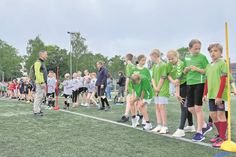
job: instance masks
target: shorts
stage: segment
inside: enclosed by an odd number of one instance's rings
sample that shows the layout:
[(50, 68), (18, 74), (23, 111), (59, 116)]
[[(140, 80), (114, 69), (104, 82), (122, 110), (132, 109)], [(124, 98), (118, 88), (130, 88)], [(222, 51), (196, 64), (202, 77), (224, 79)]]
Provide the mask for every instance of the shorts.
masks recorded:
[(180, 95), (182, 98), (186, 98), (187, 96), (187, 85), (188, 84), (184, 83), (180, 85)]
[(221, 105), (216, 105), (215, 103), (215, 99), (209, 99), (209, 111), (213, 112), (220, 111), (225, 111), (225, 104), (223, 100)]
[(202, 100), (204, 89), (204, 82), (203, 84), (189, 85), (187, 85), (187, 106), (190, 107), (194, 107), (195, 105), (200, 106), (202, 106), (203, 103)]
[(144, 99), (144, 104), (147, 105), (151, 104), (152, 99)]
[(47, 93), (46, 97), (47, 95), (47, 99), (49, 96), (52, 98), (56, 97), (55, 96), (55, 94), (53, 93)]
[(155, 98), (154, 96), (154, 101), (156, 105), (160, 105), (159, 104), (163, 105), (167, 105), (168, 103), (168, 97), (156, 96)]
[(89, 90), (88, 89), (87, 87), (82, 87), (82, 92), (85, 93)]
[(64, 98), (72, 98), (72, 95), (64, 94), (63, 93)]
[(98, 97), (105, 96), (105, 91), (106, 87), (105, 85), (102, 89), (101, 86), (98, 86), (97, 89), (97, 95)]

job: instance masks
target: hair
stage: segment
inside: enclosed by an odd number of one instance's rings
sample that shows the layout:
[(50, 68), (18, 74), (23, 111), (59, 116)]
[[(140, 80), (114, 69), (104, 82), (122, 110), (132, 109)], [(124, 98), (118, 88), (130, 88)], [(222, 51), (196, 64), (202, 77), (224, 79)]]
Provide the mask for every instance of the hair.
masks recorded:
[(76, 77), (77, 75), (77, 73), (73, 73), (73, 75), (71, 76)]
[(213, 43), (215, 44), (210, 44), (208, 47), (208, 49), (209, 53), (211, 49), (214, 48), (218, 48), (222, 54), (223, 52), (223, 46), (222, 45), (218, 43)]
[(119, 71), (118, 74), (121, 74), (123, 77), (124, 73), (121, 71)]
[(82, 74), (82, 72), (81, 71), (77, 71), (77, 74), (81, 76)]
[(104, 65), (104, 62), (100, 60), (101, 61), (97, 61), (97, 64), (102, 65)]
[(161, 53), (159, 49), (154, 49), (152, 50), (150, 55), (153, 56), (154, 55), (158, 57), (162, 56), (161, 55)]
[(39, 51), (39, 55), (40, 55), (47, 52), (48, 51), (42, 50)]
[(196, 44), (200, 44), (201, 46), (201, 41), (197, 39), (192, 39), (189, 43), (189, 48), (191, 48)]
[(145, 55), (139, 55), (137, 59), (138, 59), (138, 63), (139, 62), (144, 58), (146, 59)]
[(69, 73), (66, 73), (64, 77), (67, 79), (71, 76), (70, 75)]
[(91, 72), (93, 73), (90, 73), (90, 75), (96, 77), (96, 73), (95, 72)]
[(174, 50), (170, 50), (167, 52), (167, 56), (170, 55), (172, 55), (178, 58), (179, 58), (179, 54), (178, 51)]
[(133, 55), (130, 53), (128, 53), (128, 55), (127, 53), (125, 57), (130, 61), (134, 60), (133, 59)]

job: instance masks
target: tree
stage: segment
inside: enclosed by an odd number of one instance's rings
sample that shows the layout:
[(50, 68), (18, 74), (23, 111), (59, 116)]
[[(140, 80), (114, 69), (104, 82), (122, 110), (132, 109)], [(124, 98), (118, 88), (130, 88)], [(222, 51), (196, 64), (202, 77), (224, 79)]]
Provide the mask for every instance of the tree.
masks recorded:
[(9, 80), (13, 78), (21, 77), (22, 76), (22, 72), (21, 71), (22, 67), (21, 62), (22, 62), (22, 58), (18, 53), (17, 49), (8, 44), (0, 39), (0, 56), (1, 60), (0, 65), (0, 71), (1, 75), (4, 71), (4, 74), (5, 80)]
[(185, 57), (187, 53), (188, 55), (189, 51), (187, 47), (183, 47), (176, 50), (178, 51), (180, 60), (183, 60)]
[(124, 59), (120, 56), (119, 55), (115, 55), (115, 56), (109, 59), (108, 64), (108, 69), (111, 74), (114, 78), (118, 78), (118, 72), (120, 71), (124, 72), (125, 67), (124, 63)]

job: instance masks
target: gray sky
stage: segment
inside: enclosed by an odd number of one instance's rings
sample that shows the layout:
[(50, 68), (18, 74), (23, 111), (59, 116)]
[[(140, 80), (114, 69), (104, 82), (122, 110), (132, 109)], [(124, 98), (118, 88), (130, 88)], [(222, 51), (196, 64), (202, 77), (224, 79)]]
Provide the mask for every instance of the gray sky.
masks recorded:
[(208, 56), (207, 47), (210, 43), (219, 42), (225, 46), (224, 22), (228, 20), (229, 26), (230, 56), (232, 61), (236, 63), (236, 13), (235, 8), (236, 4), (236, 0), (199, 0), (197, 1), (189, 0), (98, 0), (7, 0), (0, 0), (0, 38), (17, 48), (21, 54), (25, 54), (26, 44), (29, 39), (34, 38), (39, 34), (43, 41), (47, 44), (55, 44), (63, 48), (69, 49), (69, 37), (66, 31), (79, 31), (87, 39), (86, 43), (91, 51), (102, 53), (108, 56), (112, 56), (116, 54), (124, 55), (127, 52), (132, 52), (137, 55), (143, 53), (148, 55), (152, 48), (158, 48), (164, 52), (170, 49), (175, 49), (183, 46), (187, 46), (189, 41), (194, 38), (199, 38), (202, 42), (202, 52)]

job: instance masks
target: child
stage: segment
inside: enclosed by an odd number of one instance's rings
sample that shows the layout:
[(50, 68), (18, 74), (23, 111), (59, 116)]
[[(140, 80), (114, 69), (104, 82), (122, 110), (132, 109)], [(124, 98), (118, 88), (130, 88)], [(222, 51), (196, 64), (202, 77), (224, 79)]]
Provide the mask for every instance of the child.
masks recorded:
[(53, 71), (49, 71), (47, 82), (47, 86), (48, 88), (47, 92), (48, 106), (50, 110), (52, 107), (55, 107), (55, 99), (54, 101), (55, 95), (56, 85), (57, 81), (55, 77), (55, 75)]
[(154, 90), (155, 94), (156, 114), (157, 126), (151, 131), (156, 132), (158, 132), (162, 134), (165, 134), (169, 132), (168, 129), (167, 124), (166, 105), (168, 104), (169, 90), (169, 82), (167, 78), (167, 73), (168, 75), (167, 68), (167, 64), (162, 61), (160, 57), (160, 51), (157, 49), (153, 49), (150, 55), (151, 59), (152, 60), (154, 64), (152, 68), (152, 83)]
[(205, 139), (204, 135), (213, 129), (204, 121), (204, 114), (202, 109), (202, 105), (203, 103), (201, 98), (203, 94), (204, 89), (205, 75), (205, 69), (208, 63), (206, 56), (200, 53), (201, 46), (201, 42), (196, 39), (192, 39), (189, 44), (189, 48), (190, 54), (188, 54), (185, 58), (186, 66), (183, 73), (187, 74), (187, 102), (188, 110), (196, 117), (197, 123), (197, 131), (195, 135), (193, 136), (192, 141), (197, 142), (202, 141)]
[(98, 106), (97, 102), (95, 98), (96, 88), (95, 83), (96, 85), (96, 73), (91, 73), (90, 76), (88, 87), (87, 100), (87, 104), (85, 105), (89, 107), (91, 104), (90, 104), (91, 102), (97, 106)]
[(82, 72), (80, 71), (77, 72), (78, 86), (78, 97), (77, 95), (78, 99), (81, 94), (82, 98), (81, 106), (84, 106), (83, 97), (84, 86), (83, 88), (84, 84), (84, 78), (82, 76)]
[(119, 78), (119, 79), (117, 83), (119, 85), (118, 96), (118, 102), (120, 103), (124, 103), (124, 97), (125, 85), (126, 79), (122, 71), (120, 71), (118, 72)]
[(132, 82), (132, 89), (131, 104), (130, 108), (131, 106), (132, 122), (132, 127), (134, 128), (138, 125), (139, 121), (139, 117), (136, 115), (135, 104), (136, 102), (138, 108), (141, 112), (146, 122), (145, 126), (142, 128), (145, 130), (150, 130), (152, 129), (152, 125), (149, 120), (149, 116), (147, 110), (145, 106), (150, 103), (151, 100), (154, 94), (152, 89), (151, 84), (147, 77), (145, 77), (140, 74), (134, 73), (136, 74), (132, 74), (131, 78)]
[(129, 121), (130, 104), (130, 99), (132, 91), (132, 86), (130, 78), (132, 74), (132, 71), (135, 69), (135, 65), (132, 63), (133, 59), (133, 55), (129, 53), (125, 56), (125, 65), (126, 65), (125, 69), (126, 77), (125, 88), (126, 102), (126, 106), (124, 115), (122, 116), (120, 120), (117, 121), (120, 122), (124, 122), (122, 123)]
[[(170, 72), (168, 76), (168, 78), (175, 86), (176, 87), (176, 91), (175, 95), (179, 102), (180, 102), (181, 114), (180, 119), (180, 123), (179, 127), (176, 131), (172, 136), (175, 137), (184, 137), (185, 135), (185, 131), (191, 132), (195, 132), (195, 128), (193, 124), (192, 114), (189, 112), (186, 104), (187, 100), (186, 101), (187, 91), (186, 80), (186, 76), (183, 72), (185, 66), (184, 62), (179, 59), (177, 51), (173, 50), (171, 50), (167, 52), (167, 57), (169, 61), (168, 66)], [(185, 123), (188, 118), (188, 126), (184, 128), (185, 124)]]
[(212, 59), (212, 63), (208, 64), (205, 70), (206, 76), (207, 78), (205, 84), (204, 90), (203, 101), (206, 101), (206, 98), (210, 99), (209, 100), (209, 105), (210, 115), (216, 128), (218, 132), (219, 137), (216, 137), (210, 140), (213, 144), (213, 147), (215, 147), (219, 148), (224, 141), (226, 140), (226, 136), (227, 124), (225, 113), (225, 101), (227, 101), (227, 87), (228, 89), (227, 82), (227, 66), (225, 62), (221, 57), (223, 51), (223, 47), (220, 44), (216, 43), (217, 44), (213, 44), (209, 45), (208, 50)]
[(86, 107), (87, 104), (86, 103), (87, 94), (88, 90), (88, 86), (90, 78), (90, 75), (88, 70), (84, 70), (83, 84), (82, 95), (82, 104), (81, 105)]
[(73, 73), (73, 77), (72, 82), (73, 86), (72, 91), (72, 100), (73, 106), (71, 107), (75, 107), (78, 105), (77, 98), (78, 94), (78, 90), (79, 86), (78, 88), (79, 82), (79, 81), (77, 77), (78, 77), (77, 74), (78, 73)]
[(64, 99), (64, 109), (69, 109), (70, 103), (70, 99), (72, 96), (72, 86), (73, 88), (72, 82), (70, 78), (70, 74), (68, 73), (65, 74), (65, 79), (62, 83), (63, 87), (64, 87), (63, 91)]

